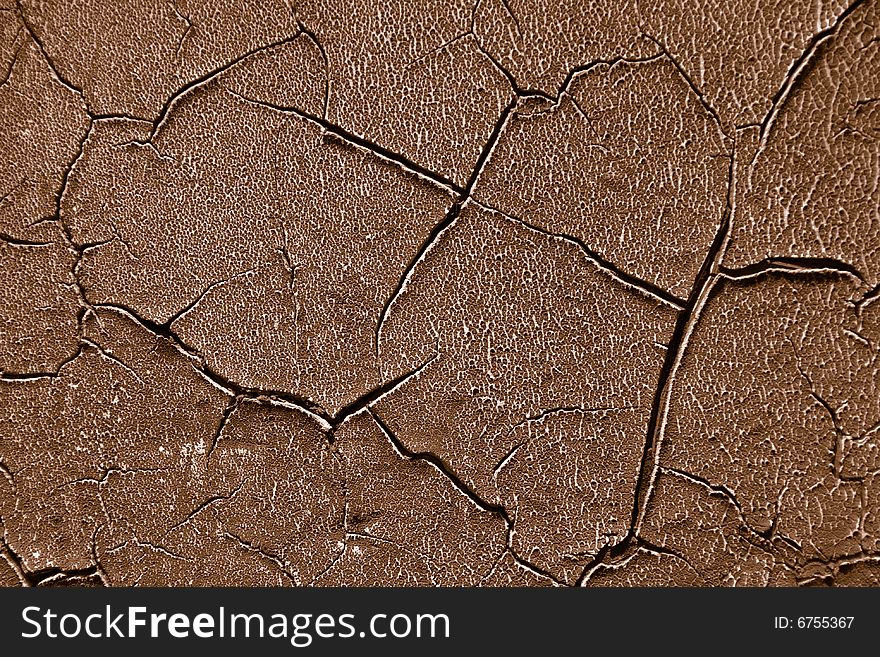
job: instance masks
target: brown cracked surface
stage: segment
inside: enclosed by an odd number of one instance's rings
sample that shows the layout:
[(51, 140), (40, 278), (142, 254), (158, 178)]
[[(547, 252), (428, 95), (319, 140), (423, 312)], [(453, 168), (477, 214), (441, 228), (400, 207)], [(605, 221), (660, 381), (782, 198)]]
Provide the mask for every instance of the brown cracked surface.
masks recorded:
[(537, 2), (518, 0), (383, 2), (128, 2), (2, 0), (0, 15), (0, 585), (505, 586), (699, 586), (878, 585), (880, 573), (880, 229), (878, 2)]

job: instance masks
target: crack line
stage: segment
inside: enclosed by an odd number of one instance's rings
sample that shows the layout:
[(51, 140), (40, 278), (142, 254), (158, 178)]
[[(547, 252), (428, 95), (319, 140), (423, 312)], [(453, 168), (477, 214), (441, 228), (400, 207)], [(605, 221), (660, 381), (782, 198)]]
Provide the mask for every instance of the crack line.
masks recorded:
[(404, 373), (393, 379), (365, 393), (339, 410), (332, 418), (331, 425), (334, 429), (339, 426), (350, 417), (365, 409), (370, 409), (372, 405), (402, 386), (411, 379), (417, 376), (425, 369), (440, 358), (439, 352), (412, 370)]
[(483, 210), (496, 213), (526, 228), (546, 236), (564, 241), (578, 247), (583, 254), (601, 270), (622, 285), (652, 298), (679, 311), (685, 310), (686, 301), (672, 294), (660, 287), (630, 274), (624, 271), (588, 247), (584, 241), (574, 236), (563, 233), (554, 233), (515, 216), (509, 215), (493, 207), (475, 201), (474, 203)]
[(455, 203), (450, 208), (445, 218), (433, 228), (404, 271), (391, 295), (384, 304), (379, 317), (374, 335), (376, 362), (381, 362), (380, 346), (382, 329), (391, 307), (400, 295), (404, 293), (416, 267), (424, 260), (427, 254), (444, 233), (456, 222), (461, 210), (461, 203)]
[(539, 578), (548, 579), (552, 581), (556, 587), (567, 587), (568, 585), (564, 582), (560, 580), (551, 573), (533, 564), (527, 560), (519, 556), (512, 547), (508, 546), (507, 549), (511, 556), (518, 565)]
[(713, 484), (708, 480), (680, 469), (667, 466), (658, 466), (658, 471), (662, 474), (668, 473), (668, 474), (682, 478), (706, 488), (713, 494), (722, 496), (729, 500), (736, 508), (741, 519), (744, 524), (744, 516), (742, 507), (735, 495), (728, 487), (721, 484)]
[(800, 80), (809, 70), (813, 62), (813, 58), (824, 44), (835, 36), (843, 23), (856, 9), (863, 4), (864, 0), (855, 0), (839, 15), (829, 27), (813, 35), (800, 55), (791, 65), (785, 77), (781, 86), (771, 100), (771, 108), (761, 122), (759, 134), (761, 145), (753, 158), (752, 163), (756, 160), (765, 147), (769, 134), (782, 107)]
[(660, 466), (659, 459), (672, 393), (672, 385), (690, 339), (712, 290), (720, 278), (719, 270), (730, 235), (731, 221), (733, 215), (736, 165), (736, 145), (735, 142), (730, 157), (726, 206), (719, 228), (695, 280), (684, 309), (679, 313), (659, 376), (646, 433), (643, 455), (636, 483), (630, 528), (622, 541), (616, 545), (602, 547), (593, 562), (585, 567), (578, 581), (582, 584), (598, 564), (614, 563), (636, 551), (641, 540), (639, 533), (648, 510), (648, 506)]
[(462, 188), (449, 179), (422, 166), (403, 156), (355, 134), (320, 117), (311, 114), (294, 107), (280, 105), (247, 97), (227, 88), (226, 92), (242, 102), (288, 115), (292, 115), (315, 125), (324, 132), (334, 136), (349, 145), (372, 154), (380, 159), (394, 164), (408, 172), (437, 185), (450, 192), (457, 194), (462, 193)]
[(304, 33), (298, 31), (295, 35), (255, 48), (242, 54), (223, 65), (189, 82), (167, 98), (157, 117), (153, 122), (153, 127), (149, 137), (143, 144), (151, 143), (161, 129), (177, 102), (192, 91), (216, 79), (221, 75), (239, 63), (252, 56), (271, 49), (292, 43)]
[(833, 258), (817, 257), (772, 257), (740, 268), (728, 268), (722, 265), (718, 269), (720, 275), (730, 280), (740, 281), (758, 277), (764, 274), (773, 272), (801, 274), (835, 274), (851, 276), (863, 284), (866, 280), (864, 276), (857, 268), (850, 264)]
[(702, 91), (679, 62), (671, 54), (663, 43), (643, 30), (640, 25), (640, 30), (642, 35), (654, 43), (665, 57), (677, 70), (683, 79), (697, 97), (702, 105), (712, 116), (715, 120), (719, 129), (724, 136), (729, 138), (724, 128), (720, 116), (713, 106), (708, 102)]
[(407, 448), (373, 409), (367, 406), (366, 410), (372, 418), (400, 456), (409, 460), (424, 461), (430, 464), (442, 475), (452, 483), (453, 487), (469, 499), (481, 511), (500, 516), (508, 528), (512, 528), (512, 524), (504, 506), (491, 504), (485, 501), (465, 484), (439, 457), (429, 452), (413, 452)]
[(248, 551), (253, 552), (272, 562), (287, 579), (295, 586), (300, 586), (298, 579), (288, 568), (287, 564), (279, 557), (264, 550), (255, 544), (229, 532), (224, 532), (221, 535), (231, 541), (238, 543), (240, 547)]
[(697, 276), (686, 306), (678, 317), (660, 374), (650, 417), (644, 453), (636, 489), (637, 493), (630, 532), (633, 536), (637, 536), (646, 512), (659, 464), (660, 451), (672, 396), (672, 384), (688, 344), (711, 292), (719, 278), (718, 271), (729, 239), (734, 199), (736, 160), (735, 146), (731, 154), (728, 175), (728, 189), (726, 206), (722, 222)]

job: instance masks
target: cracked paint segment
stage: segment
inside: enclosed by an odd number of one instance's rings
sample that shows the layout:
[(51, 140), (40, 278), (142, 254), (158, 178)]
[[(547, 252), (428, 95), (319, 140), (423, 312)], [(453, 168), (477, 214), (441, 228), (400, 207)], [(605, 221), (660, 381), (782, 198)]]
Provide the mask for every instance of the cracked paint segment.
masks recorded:
[(335, 0), (107, 2), (15, 0), (0, 13), (0, 586), (877, 586), (880, 581), (880, 281), (878, 0), (696, 2), (692, 0), (539, 3), (532, 0), (419, 0), (353, 5)]

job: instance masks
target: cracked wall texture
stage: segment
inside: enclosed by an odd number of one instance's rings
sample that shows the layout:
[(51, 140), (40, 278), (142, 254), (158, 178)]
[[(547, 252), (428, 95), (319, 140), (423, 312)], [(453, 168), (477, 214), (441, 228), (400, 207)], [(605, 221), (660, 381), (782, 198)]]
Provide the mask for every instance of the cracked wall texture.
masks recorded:
[(0, 585), (573, 586), (878, 585), (880, 570), (880, 0), (631, 1), (428, 0), (346, 3), (335, 0), (0, 1)]

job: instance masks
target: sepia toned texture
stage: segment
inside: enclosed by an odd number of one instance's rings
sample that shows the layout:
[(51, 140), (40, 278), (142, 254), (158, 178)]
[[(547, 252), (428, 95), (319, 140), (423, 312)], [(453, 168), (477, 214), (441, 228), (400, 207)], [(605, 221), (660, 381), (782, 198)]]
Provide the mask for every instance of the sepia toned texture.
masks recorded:
[(287, 1), (0, 0), (0, 586), (877, 586), (880, 574), (880, 1), (536, 2), (531, 0)]

